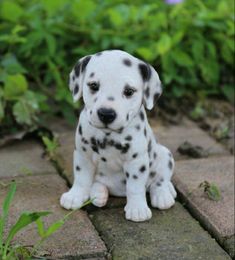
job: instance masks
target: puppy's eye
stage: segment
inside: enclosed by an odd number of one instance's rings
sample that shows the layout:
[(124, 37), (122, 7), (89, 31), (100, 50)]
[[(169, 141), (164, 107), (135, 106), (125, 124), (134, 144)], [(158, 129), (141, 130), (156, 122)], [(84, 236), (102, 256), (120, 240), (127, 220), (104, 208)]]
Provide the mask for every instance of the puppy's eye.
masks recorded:
[(125, 87), (123, 93), (126, 97), (131, 97), (136, 91), (137, 90), (131, 87)]
[(89, 82), (88, 85), (91, 91), (93, 92), (97, 92), (99, 89), (99, 83), (97, 82)]

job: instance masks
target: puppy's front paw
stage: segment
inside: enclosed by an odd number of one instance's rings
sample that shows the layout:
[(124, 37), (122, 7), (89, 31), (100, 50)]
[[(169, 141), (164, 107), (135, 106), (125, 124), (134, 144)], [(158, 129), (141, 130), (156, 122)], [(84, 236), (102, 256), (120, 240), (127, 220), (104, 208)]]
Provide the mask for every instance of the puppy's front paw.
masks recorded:
[(147, 205), (148, 204), (143, 205), (135, 203), (136, 204), (127, 203), (127, 204), (124, 209), (125, 211), (125, 215), (126, 219), (131, 220), (136, 222), (140, 222), (145, 221), (151, 218), (152, 217), (152, 213), (150, 209)]
[(152, 187), (151, 188), (150, 192), (151, 202), (152, 206), (161, 209), (167, 209), (173, 206), (175, 203), (176, 192), (171, 182), (169, 182), (159, 187), (158, 186)]
[(71, 190), (63, 194), (62, 195), (60, 199), (60, 205), (66, 209), (77, 209), (81, 207), (86, 200), (88, 200), (89, 197), (81, 192), (78, 192), (71, 189)]

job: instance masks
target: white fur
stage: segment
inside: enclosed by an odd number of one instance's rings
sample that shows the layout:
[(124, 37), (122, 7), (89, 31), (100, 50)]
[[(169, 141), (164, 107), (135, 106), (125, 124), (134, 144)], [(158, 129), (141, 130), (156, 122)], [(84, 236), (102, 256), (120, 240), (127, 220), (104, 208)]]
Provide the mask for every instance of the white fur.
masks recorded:
[[(151, 109), (154, 102), (153, 98), (154, 94), (161, 94), (160, 81), (156, 71), (149, 65), (150, 79), (143, 80), (138, 65), (144, 63), (123, 51), (105, 51), (99, 56), (93, 55), (82, 72), (80, 68), (79, 76), (75, 77), (74, 69), (70, 75), (70, 89), (74, 92), (75, 84), (79, 84), (79, 92), (74, 94), (75, 100), (83, 95), (85, 106), (80, 116), (76, 134), (76, 149), (74, 153), (74, 183), (69, 192), (63, 194), (60, 201), (61, 205), (67, 209), (79, 208), (89, 198), (93, 199), (93, 204), (102, 208), (107, 202), (109, 194), (117, 196), (127, 196), (127, 203), (124, 210), (126, 219), (134, 221), (144, 221), (150, 219), (152, 215), (146, 200), (146, 191), (150, 191), (151, 205), (163, 210), (169, 208), (175, 203), (176, 192), (171, 182), (174, 166), (174, 160), (168, 149), (156, 142), (154, 135), (148, 123), (144, 107)], [(101, 107), (111, 108), (117, 112), (117, 118), (107, 127), (98, 119), (97, 110)], [(132, 97), (126, 98), (123, 94), (123, 88), (127, 84), (137, 89)], [(100, 90), (92, 94), (87, 84), (91, 81), (100, 81)], [(131, 66), (124, 65), (123, 59), (131, 60)], [(145, 95), (147, 86), (149, 94)], [(94, 146), (99, 149), (94, 152)], [(107, 98), (113, 97), (114, 101)], [(132, 140), (127, 140), (130, 135)], [(82, 64), (84, 58), (79, 61)], [(96, 145), (92, 144), (94, 140)], [(130, 147), (126, 148), (128, 143)]]

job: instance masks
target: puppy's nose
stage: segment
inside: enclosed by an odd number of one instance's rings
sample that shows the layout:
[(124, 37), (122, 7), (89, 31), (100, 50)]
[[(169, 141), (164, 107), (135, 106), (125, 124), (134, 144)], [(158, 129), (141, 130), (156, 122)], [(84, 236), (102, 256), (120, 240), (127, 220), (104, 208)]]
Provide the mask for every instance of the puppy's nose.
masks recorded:
[(107, 108), (101, 108), (97, 110), (97, 113), (100, 120), (102, 122), (105, 124), (109, 124), (113, 122), (114, 121), (116, 117), (116, 113), (113, 109)]

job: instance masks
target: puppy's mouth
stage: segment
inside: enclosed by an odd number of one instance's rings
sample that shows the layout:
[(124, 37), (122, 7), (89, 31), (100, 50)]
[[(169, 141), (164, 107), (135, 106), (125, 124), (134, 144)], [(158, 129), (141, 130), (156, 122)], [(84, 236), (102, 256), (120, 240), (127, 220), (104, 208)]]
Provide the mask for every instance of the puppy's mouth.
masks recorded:
[(89, 121), (89, 124), (96, 128), (97, 128), (104, 131), (106, 133), (114, 132), (119, 133), (121, 133), (123, 131), (124, 127), (121, 127), (117, 129), (115, 129), (106, 124), (102, 126), (98, 126)]

